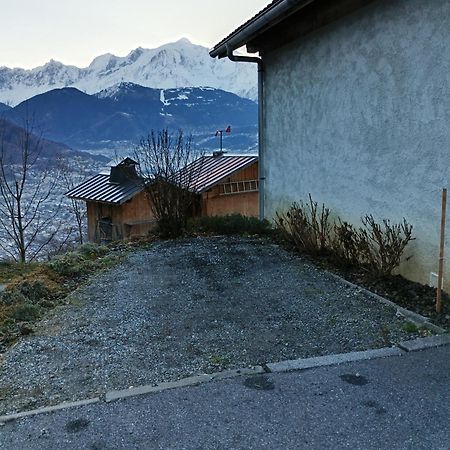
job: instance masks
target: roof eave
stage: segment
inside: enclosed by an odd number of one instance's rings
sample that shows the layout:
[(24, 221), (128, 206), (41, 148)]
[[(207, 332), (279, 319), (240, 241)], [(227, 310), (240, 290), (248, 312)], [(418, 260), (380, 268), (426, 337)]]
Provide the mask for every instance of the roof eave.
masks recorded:
[(221, 58), (226, 57), (229, 50), (233, 51), (241, 47), (281, 21), (286, 17), (301, 9), (316, 0), (282, 0), (268, 6), (246, 23), (242, 25), (211, 49), (209, 53), (212, 58), (216, 57)]
[(78, 200), (88, 202), (99, 203), (119, 206), (135, 197), (136, 196), (144, 191), (144, 186), (142, 189), (136, 192), (134, 192), (126, 196), (117, 201), (110, 201), (100, 200), (92, 198), (83, 197), (71, 195), (68, 193), (64, 194), (69, 198), (74, 200)]
[(118, 202), (114, 202), (102, 201), (88, 198), (72, 196), (66, 196), (69, 198), (75, 200), (84, 201), (86, 202), (99, 203), (118, 206), (122, 203)]

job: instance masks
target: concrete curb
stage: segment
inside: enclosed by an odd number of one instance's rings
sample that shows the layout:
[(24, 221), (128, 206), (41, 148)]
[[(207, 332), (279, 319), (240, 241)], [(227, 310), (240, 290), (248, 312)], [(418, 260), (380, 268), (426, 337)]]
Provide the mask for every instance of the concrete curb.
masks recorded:
[(167, 390), (182, 387), (195, 386), (213, 381), (218, 381), (241, 376), (261, 374), (266, 372), (262, 366), (255, 366), (252, 368), (245, 368), (228, 370), (209, 374), (196, 375), (171, 382), (165, 382), (155, 385), (145, 385), (122, 390), (109, 391), (101, 399), (98, 397), (71, 402), (65, 402), (52, 406), (44, 407), (12, 414), (0, 416), (0, 426), (8, 422), (23, 418), (55, 411), (98, 403), (103, 400), (108, 403), (113, 401), (135, 396), (152, 393), (158, 393)]
[(433, 336), (400, 342), (397, 347), (389, 347), (371, 350), (353, 352), (329, 355), (325, 356), (283, 361), (274, 363), (269, 363), (251, 368), (244, 368), (194, 376), (171, 382), (166, 382), (155, 385), (146, 385), (122, 390), (108, 391), (102, 399), (98, 397), (71, 402), (64, 402), (60, 404), (12, 414), (0, 416), (0, 426), (8, 422), (41, 414), (93, 404), (103, 401), (110, 402), (150, 393), (159, 393), (167, 390), (181, 387), (196, 386), (210, 382), (224, 380), (242, 376), (248, 376), (266, 373), (279, 373), (313, 368), (372, 359), (404, 355), (408, 352), (421, 350), (450, 344), (450, 333), (440, 336)]
[(395, 303), (365, 288), (359, 285), (353, 283), (332, 272), (325, 270), (329, 275), (342, 283), (347, 285), (358, 290), (383, 303), (396, 309), (398, 313), (399, 313), (413, 322), (417, 325), (421, 326), (430, 330), (436, 333), (446, 333), (446, 330), (430, 322), (431, 320), (419, 314), (399, 306)]
[(443, 334), (445, 335), (440, 335), (421, 338), (400, 342), (398, 345), (398, 347), (408, 352), (417, 351), (446, 345), (450, 344), (450, 334)]
[(158, 393), (167, 390), (182, 387), (195, 386), (213, 381), (228, 379), (244, 375), (252, 375), (264, 373), (265, 371), (262, 366), (256, 366), (252, 369), (246, 368), (231, 370), (209, 374), (204, 374), (185, 378), (171, 382), (165, 382), (155, 385), (147, 385), (121, 390), (110, 391), (105, 394), (105, 401), (110, 402), (134, 396), (151, 393)]
[(396, 347), (388, 347), (378, 349), (330, 355), (301, 359), (281, 361), (281, 362), (267, 364), (268, 369), (272, 372), (276, 373), (307, 369), (324, 366), (337, 365), (342, 363), (374, 359), (378, 358), (403, 355), (405, 352)]
[(34, 410), (25, 411), (13, 414), (0, 416), (0, 425), (4, 424), (4, 423), (31, 416), (47, 413), (60, 410), (89, 405), (100, 402), (100, 398), (94, 398), (82, 400), (71, 402), (65, 402), (57, 405), (39, 408)]

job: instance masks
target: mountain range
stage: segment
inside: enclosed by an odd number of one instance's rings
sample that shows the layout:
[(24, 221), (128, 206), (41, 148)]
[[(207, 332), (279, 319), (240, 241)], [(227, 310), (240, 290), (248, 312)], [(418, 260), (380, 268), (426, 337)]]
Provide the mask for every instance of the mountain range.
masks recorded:
[(2, 113), (2, 112), (7, 110), (11, 108), (10, 106), (0, 102), (0, 113)]
[(96, 57), (87, 68), (79, 68), (52, 60), (43, 66), (28, 70), (17, 68), (0, 67), (0, 102), (13, 106), (29, 98), (57, 88), (74, 87), (88, 94), (93, 94), (122, 82), (131, 82), (146, 87), (165, 89), (193, 86), (207, 86), (235, 93), (239, 96), (256, 100), (257, 96), (257, 73), (253, 63), (234, 63), (225, 58), (221, 60), (211, 58), (206, 47), (196, 45), (185, 39), (153, 49), (137, 48), (124, 57), (107, 54)]
[(21, 163), (22, 153), (24, 149), (24, 142), (27, 142), (28, 150), (33, 157), (38, 153), (40, 158), (37, 161), (37, 165), (43, 164), (47, 166), (51, 166), (57, 163), (59, 158), (67, 158), (80, 157), (85, 160), (88, 159), (105, 162), (105, 157), (88, 155), (84, 152), (80, 152), (72, 149), (67, 145), (42, 138), (40, 132), (30, 125), (27, 130), (22, 127), (3, 118), (0, 118), (0, 155), (3, 161), (6, 165), (10, 164)]
[(127, 82), (123, 82), (91, 95), (74, 88), (55, 89), (33, 97), (12, 108), (5, 108), (0, 115), (20, 125), (27, 116), (33, 119), (46, 138), (63, 143), (73, 148), (84, 150), (114, 149), (131, 147), (152, 130), (167, 128), (174, 130), (180, 129), (194, 136), (194, 144), (204, 149), (218, 148), (218, 140), (214, 135), (216, 130), (231, 125), (233, 132), (224, 141), (228, 149), (243, 151), (248, 151), (256, 148), (257, 130), (257, 104), (253, 101), (225, 91), (208, 87), (197, 87), (162, 89), (155, 89)]

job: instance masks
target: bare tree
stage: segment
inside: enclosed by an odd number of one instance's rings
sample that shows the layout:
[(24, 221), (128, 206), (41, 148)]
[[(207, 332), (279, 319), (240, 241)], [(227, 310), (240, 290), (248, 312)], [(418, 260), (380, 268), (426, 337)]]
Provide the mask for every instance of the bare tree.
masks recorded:
[(41, 136), (33, 133), (33, 123), (26, 117), (23, 128), (15, 127), (12, 132), (8, 122), (0, 120), (0, 231), (6, 239), (0, 239), (0, 248), (8, 255), (17, 261), (24, 262), (34, 260), (46, 246), (50, 244), (59, 231), (61, 224), (55, 219), (61, 203), (53, 197), (56, 192), (59, 179), (58, 171), (49, 167), (41, 158), (43, 147)]
[(134, 157), (138, 163), (140, 175), (145, 180), (147, 195), (160, 232), (164, 237), (178, 237), (185, 229), (187, 221), (192, 214), (198, 200), (195, 190), (201, 168), (202, 160), (201, 153), (193, 149), (191, 137), (185, 138), (182, 131), (173, 135), (167, 129), (157, 132), (152, 131), (146, 139), (142, 139), (139, 146), (135, 149)]
[[(75, 221), (75, 225), (70, 228), (70, 233), (75, 232), (76, 236), (76, 240), (79, 244), (83, 244), (86, 231), (86, 220), (87, 214), (86, 205), (84, 201), (69, 198), (68, 209)], [(72, 189), (81, 182), (81, 176), (71, 171), (65, 166), (62, 172), (62, 181), (65, 189), (68, 190)]]

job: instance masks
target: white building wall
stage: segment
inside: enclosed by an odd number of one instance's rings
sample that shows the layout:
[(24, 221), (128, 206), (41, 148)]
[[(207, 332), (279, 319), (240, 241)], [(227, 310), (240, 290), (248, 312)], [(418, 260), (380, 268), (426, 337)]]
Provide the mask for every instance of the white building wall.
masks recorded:
[[(428, 283), (430, 271), (437, 271), (441, 188), (449, 187), (450, 173), (450, 0), (381, 0), (326, 27), (266, 55), (264, 136), (266, 152), (266, 215), (270, 218), (278, 211), (283, 211), (294, 201), (307, 200), (309, 192), (317, 202), (323, 202), (342, 218), (357, 223), (362, 215), (370, 213), (377, 217), (400, 221), (404, 216), (413, 226), (416, 239), (406, 252), (415, 256), (401, 268), (405, 276)], [(450, 262), (446, 272), (446, 288), (450, 287)], [(447, 251), (450, 259), (450, 239), (446, 239)]]

